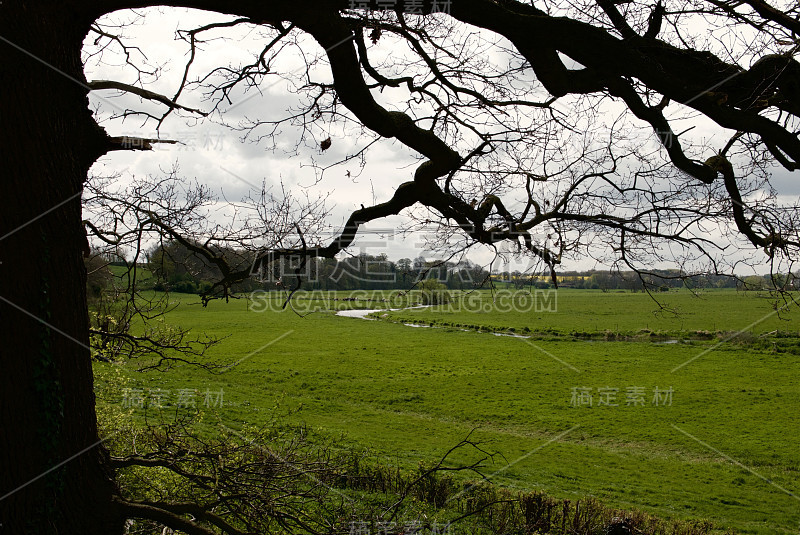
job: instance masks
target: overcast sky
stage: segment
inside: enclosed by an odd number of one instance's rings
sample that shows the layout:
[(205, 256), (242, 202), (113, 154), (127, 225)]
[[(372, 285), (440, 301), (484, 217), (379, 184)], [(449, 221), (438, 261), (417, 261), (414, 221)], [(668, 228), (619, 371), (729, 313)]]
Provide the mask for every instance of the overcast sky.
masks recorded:
[[(222, 116), (199, 120), (184, 112), (170, 116), (156, 133), (154, 121), (146, 123), (138, 116), (107, 121), (108, 115), (126, 109), (146, 109), (160, 115), (164, 108), (131, 95), (121, 95), (115, 91), (95, 91), (90, 94), (91, 105), (103, 127), (113, 136), (161, 137), (181, 141), (178, 145), (158, 145), (153, 152), (121, 151), (109, 153), (96, 163), (92, 172), (99, 175), (122, 174), (121, 182), (133, 176), (158, 175), (178, 164), (181, 175), (209, 186), (222, 203), (241, 200), (250, 192), (260, 189), (263, 180), (277, 189), (282, 184), (294, 192), (329, 195), (327, 204), (332, 210), (330, 222), (337, 229), (354, 209), (389, 199), (398, 185), (412, 179), (417, 159), (409, 149), (394, 140), (383, 140), (370, 150), (364, 169), (354, 161), (327, 171), (321, 183), (310, 164), (325, 166), (340, 160), (367, 138), (353, 140), (348, 131), (324, 129), (294, 152), (297, 134), (287, 127), (275, 151), (266, 144), (241, 139), (242, 134), (218, 123), (235, 126), (250, 118), (277, 119), (298, 101), (283, 73), (301, 73), (305, 70), (298, 53), (288, 52), (273, 67), (276, 75), (248, 93), (234, 92), (233, 103), (222, 105)], [(188, 43), (175, 39), (176, 28), (187, 29), (216, 21), (232, 20), (227, 16), (184, 9), (149, 9), (136, 11), (139, 17), (126, 11), (101, 19), (101, 23), (133, 21), (135, 25), (125, 28), (126, 43), (139, 47), (149, 63), (159, 67), (159, 79), (144, 78), (148, 89), (172, 96), (180, 82), (189, 49)], [(408, 222), (404, 217), (394, 217), (372, 223), (350, 252), (386, 253), (391, 259), (440, 256), (424, 247), (424, 236), (418, 233), (402, 237), (389, 232)], [(257, 45), (263, 46), (266, 36), (259, 30), (227, 30), (208, 35), (233, 35), (239, 39), (214, 40), (206, 44), (193, 65), (195, 75), (208, 72), (215, 67), (252, 62)], [(123, 65), (119, 55), (106, 54), (101, 65), (92, 58), (87, 58), (86, 75), (88, 80), (105, 79), (136, 83), (136, 73)], [(795, 201), (800, 194), (797, 173), (777, 172), (772, 183), (784, 200)], [(186, 106), (208, 109), (209, 104), (198, 90), (184, 93), (180, 100)], [(472, 260), (486, 265), (494, 256), (489, 248), (477, 246), (468, 255)], [(561, 269), (598, 269), (604, 267), (592, 259), (568, 261)], [(307, 56), (323, 52), (310, 38), (303, 51)], [(695, 135), (718, 135), (711, 126), (700, 123)], [(331, 148), (323, 152), (317, 145), (326, 132), (332, 139)], [(536, 264), (524, 262), (511, 265), (513, 269), (528, 269)], [(384, 102), (391, 102), (391, 94), (377, 95)], [(93, 51), (91, 33), (84, 50)], [(331, 78), (324, 70), (318, 70), (319, 76)], [(137, 61), (144, 59), (134, 51), (133, 58)], [(506, 269), (496, 263), (493, 268)]]

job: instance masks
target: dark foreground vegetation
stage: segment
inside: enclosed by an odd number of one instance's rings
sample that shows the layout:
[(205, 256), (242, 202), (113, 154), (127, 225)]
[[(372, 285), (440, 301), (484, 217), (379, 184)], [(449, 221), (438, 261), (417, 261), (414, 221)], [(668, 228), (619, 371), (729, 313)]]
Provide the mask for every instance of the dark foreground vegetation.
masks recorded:
[[(119, 503), (131, 516), (158, 511), (173, 526), (182, 526), (188, 534), (211, 534), (218, 527), (232, 533), (314, 533), (361, 535), (444, 534), (631, 535), (700, 535), (723, 532), (708, 521), (669, 521), (635, 510), (617, 510), (591, 497), (575, 500), (557, 499), (539, 491), (525, 492), (496, 486), (484, 472), (498, 454), (491, 453), (467, 436), (436, 462), (421, 462), (416, 469), (402, 468), (366, 451), (355, 451), (340, 441), (317, 436), (306, 427), (295, 427), (273, 422), (269, 427), (235, 430), (220, 424), (212, 439), (186, 418), (157, 425), (116, 428), (109, 444), (122, 493)], [(130, 520), (125, 527), (128, 534), (153, 535), (164, 533), (160, 522), (151, 520)], [(447, 457), (456, 450), (464, 450), (477, 460), (466, 466), (454, 466)], [(205, 528), (181, 520), (186, 514), (210, 526)]]

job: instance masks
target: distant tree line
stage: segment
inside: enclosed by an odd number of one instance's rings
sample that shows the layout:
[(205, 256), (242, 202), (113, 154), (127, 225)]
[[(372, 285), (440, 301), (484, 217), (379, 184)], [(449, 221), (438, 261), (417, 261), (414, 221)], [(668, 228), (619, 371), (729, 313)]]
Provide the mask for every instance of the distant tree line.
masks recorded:
[[(430, 261), (420, 256), (414, 259), (405, 258), (395, 261), (389, 260), (386, 254), (372, 255), (364, 253), (342, 259), (317, 258), (302, 262), (289, 257), (271, 265), (268, 272), (263, 271), (237, 284), (233, 289), (238, 292), (249, 292), (257, 289), (268, 290), (295, 289), (299, 278), (300, 289), (330, 291), (341, 290), (412, 289), (425, 280), (436, 280), (446, 289), (476, 289), (489, 281), (489, 272), (482, 267), (469, 261), (453, 262)], [(184, 293), (203, 293), (222, 276), (218, 268), (175, 241), (164, 242), (149, 250), (146, 264), (154, 276), (154, 290)], [(240, 269), (246, 268), (252, 260), (250, 254), (234, 249), (220, 249), (214, 252), (225, 258), (228, 263)]]
[[(558, 276), (558, 288), (597, 289), (605, 291), (616, 290), (626, 290), (634, 292), (645, 291), (667, 291), (672, 288), (710, 289), (717, 288), (736, 288), (740, 290), (756, 290), (797, 289), (800, 285), (800, 275), (791, 274), (756, 275), (740, 277), (725, 275), (689, 275), (676, 269), (652, 270), (648, 273), (637, 273), (630, 271), (563, 271)], [(492, 279), (494, 283), (507, 284), (521, 289), (527, 286), (537, 288), (554, 288), (550, 276), (539, 276), (517, 271), (494, 273)]]
[[(516, 271), (497, 272), (491, 275), (481, 266), (466, 260), (458, 262), (431, 261), (421, 257), (390, 260), (386, 254), (372, 255), (364, 253), (342, 259), (314, 258), (304, 263), (287, 258), (270, 266), (270, 272), (261, 272), (236, 284), (234, 291), (241, 292), (294, 289), (300, 280), (299, 289), (331, 291), (419, 288), (421, 280), (437, 280), (443, 289), (466, 290), (494, 285), (519, 289), (554, 289), (551, 277)], [(797, 289), (800, 285), (800, 275), (756, 275), (741, 277), (708, 274), (692, 276), (676, 269), (665, 269), (643, 274), (627, 271), (604, 270), (568, 271), (559, 272), (558, 288), (593, 289), (607, 291), (667, 291), (673, 288), (693, 288), (697, 289), (734, 288), (745, 290)], [(146, 267), (153, 273), (152, 288), (158, 291), (200, 294), (210, 288), (221, 276), (218, 268), (177, 242), (167, 241), (148, 251)], [(231, 248), (216, 251), (231, 265), (246, 268), (252, 260), (249, 253)], [(90, 285), (98, 283), (99, 270), (90, 280)], [(113, 262), (109, 263), (124, 265), (124, 261)]]
[[(223, 278), (220, 269), (201, 256), (196, 254), (176, 241), (164, 241), (147, 252), (147, 265), (154, 277), (154, 289), (160, 291), (169, 291), (181, 293), (195, 293), (200, 294), (210, 289), (215, 281)], [(218, 248), (214, 250), (215, 254), (225, 259), (228, 264), (236, 269), (244, 269), (248, 263), (247, 257), (243, 252), (233, 248)], [(236, 284), (235, 291), (240, 292), (248, 292), (264, 286), (252, 279), (246, 279)]]

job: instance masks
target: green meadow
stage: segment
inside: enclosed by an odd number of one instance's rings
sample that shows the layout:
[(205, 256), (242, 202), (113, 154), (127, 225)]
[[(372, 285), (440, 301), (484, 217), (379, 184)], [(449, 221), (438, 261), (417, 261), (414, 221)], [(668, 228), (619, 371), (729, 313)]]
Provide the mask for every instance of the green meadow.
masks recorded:
[[(334, 301), (332, 294), (297, 294), (293, 312), (272, 295), (201, 305), (195, 295), (171, 294), (177, 307), (166, 316), (167, 322), (224, 339), (209, 350), (206, 361), (222, 366), (212, 370), (180, 364), (167, 371), (137, 372), (138, 362), (116, 365), (96, 363), (96, 389), (101, 410), (111, 408), (139, 421), (157, 408), (145, 408), (157, 397), (167, 412), (195, 407), (205, 413), (209, 429), (263, 424), (276, 417), (308, 425), (323, 436), (343, 437), (342, 444), (369, 451), (403, 468), (438, 459), (470, 432), (485, 450), (500, 453), (482, 470), (495, 484), (514, 489), (539, 490), (558, 498), (594, 497), (617, 509), (639, 509), (668, 519), (707, 519), (720, 529), (746, 533), (797, 533), (800, 528), (800, 348), (800, 311), (777, 308), (766, 295), (720, 290), (693, 295), (687, 291), (657, 293), (658, 305), (647, 294), (564, 289), (552, 294), (530, 294), (526, 297), (483, 291), (458, 295), (445, 306), (377, 312), (373, 321), (334, 315), (334, 307), (381, 308), (413, 304), (414, 296), (385, 292), (372, 301)], [(460, 450), (448, 459), (451, 464), (474, 462), (474, 454)]]

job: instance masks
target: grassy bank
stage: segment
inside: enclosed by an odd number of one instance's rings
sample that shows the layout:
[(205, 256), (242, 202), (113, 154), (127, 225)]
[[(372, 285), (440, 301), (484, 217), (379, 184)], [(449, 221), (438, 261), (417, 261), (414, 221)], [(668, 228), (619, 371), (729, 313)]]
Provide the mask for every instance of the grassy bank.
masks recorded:
[[(791, 341), (798, 328), (797, 319), (781, 320), (764, 297), (717, 290), (698, 300), (685, 293), (666, 293), (665, 303), (683, 313), (677, 317), (653, 313), (657, 308), (645, 294), (559, 291), (555, 310), (493, 310), (489, 293), (480, 294), (477, 311), (455, 306), (387, 312), (383, 322), (337, 317), (319, 302), (321, 310), (304, 317), (271, 305), (256, 312), (243, 300), (200, 307), (194, 295), (172, 295), (182, 303), (167, 317), (170, 322), (227, 338), (211, 350), (209, 359), (232, 367), (214, 372), (183, 365), (168, 372), (136, 373), (134, 369), (97, 365), (97, 392), (102, 405), (120, 407), (138, 419), (146, 409), (130, 402), (135, 389), (149, 405), (155, 392), (168, 409), (192, 398), (197, 409), (217, 412), (229, 427), (268, 421), (276, 405), (293, 412), (291, 419), (329, 435), (346, 434), (347, 441), (409, 468), (436, 459), (474, 429), (473, 437), (487, 449), (503, 453), (485, 471), (497, 485), (573, 500), (595, 498), (612, 507), (641, 509), (668, 519), (703, 519), (747, 533), (795, 533), (800, 522), (796, 484), (800, 461), (796, 440), (800, 426), (800, 356), (771, 344), (780, 329), (782, 339)], [(640, 333), (645, 330), (671, 334), (707, 331), (710, 337), (678, 343), (582, 340), (571, 333)], [(552, 339), (499, 337), (463, 325), (493, 330), (553, 334)], [(717, 335), (741, 330), (769, 343), (755, 344)], [(439, 329), (409, 327), (389, 320), (441, 325)], [(457, 453), (452, 461), (466, 463), (475, 459)]]

